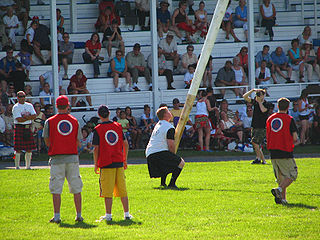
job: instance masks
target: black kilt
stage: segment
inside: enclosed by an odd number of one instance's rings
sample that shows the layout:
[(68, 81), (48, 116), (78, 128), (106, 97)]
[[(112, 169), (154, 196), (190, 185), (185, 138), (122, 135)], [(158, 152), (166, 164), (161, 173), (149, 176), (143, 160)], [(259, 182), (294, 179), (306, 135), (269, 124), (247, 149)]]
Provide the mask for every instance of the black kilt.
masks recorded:
[(14, 133), (14, 150), (19, 151), (23, 150), (27, 151), (31, 151), (36, 149), (36, 145), (35, 144), (33, 135), (31, 131), (31, 125), (24, 125), (20, 124), (16, 124), (15, 126)]
[(147, 157), (147, 161), (150, 178), (156, 178), (161, 177), (167, 174), (171, 173), (175, 170), (176, 170), (181, 161), (181, 157), (169, 151), (162, 151), (160, 152), (154, 153), (150, 155)]

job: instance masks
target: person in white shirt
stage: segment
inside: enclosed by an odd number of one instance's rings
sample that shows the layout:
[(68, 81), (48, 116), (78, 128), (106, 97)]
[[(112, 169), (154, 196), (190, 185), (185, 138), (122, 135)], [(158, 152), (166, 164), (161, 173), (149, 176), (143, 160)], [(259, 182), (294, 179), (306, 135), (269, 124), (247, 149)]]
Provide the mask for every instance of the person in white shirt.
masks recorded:
[(175, 154), (175, 139), (174, 141), (175, 130), (172, 124), (169, 122), (172, 117), (171, 113), (167, 107), (162, 107), (157, 110), (157, 116), (159, 120), (154, 129), (151, 136), (145, 152), (147, 159), (148, 167), (150, 178), (157, 178), (161, 177), (161, 187), (167, 187), (166, 182), (166, 178), (169, 173), (172, 173), (172, 177), (168, 187), (174, 189), (178, 189), (175, 183), (183, 168), (185, 164), (184, 160), (182, 158)]
[(16, 37), (17, 32), (18, 34), (19, 21), (17, 16), (13, 14), (13, 9), (12, 7), (8, 7), (7, 12), (7, 16), (6, 14), (3, 18), (3, 22), (5, 25), (6, 31), (8, 35), (9, 41), (10, 42), (14, 50), (15, 49)]
[[(51, 93), (52, 91), (53, 93), (53, 72), (51, 71), (49, 71), (39, 76), (40, 84), (40, 89), (43, 89), (44, 87), (44, 82), (49, 83)], [(59, 74), (58, 74), (59, 83), (59, 94), (61, 95), (65, 95), (66, 93), (65, 89), (62, 88), (62, 76)], [(60, 73), (60, 66), (58, 66), (58, 73), (59, 73)]]
[[(39, 93), (39, 97), (40, 96), (42, 97), (47, 96), (47, 98), (40, 98), (40, 102), (42, 107), (43, 107), (48, 104), (52, 104), (53, 94), (50, 90), (50, 86), (49, 83), (44, 83), (43, 88), (43, 90)], [(50, 100), (51, 97), (51, 102)]]
[(32, 120), (36, 118), (37, 115), (32, 104), (25, 102), (26, 95), (22, 90), (17, 93), (18, 102), (14, 105), (12, 110), (14, 121), (15, 127), (14, 134), (15, 138), (14, 139), (15, 161), (15, 165), (16, 169), (20, 169), (20, 156), (22, 150), (26, 151), (25, 155), (26, 169), (31, 169), (30, 167), (31, 163), (32, 151), (36, 149), (36, 147), (31, 129)]

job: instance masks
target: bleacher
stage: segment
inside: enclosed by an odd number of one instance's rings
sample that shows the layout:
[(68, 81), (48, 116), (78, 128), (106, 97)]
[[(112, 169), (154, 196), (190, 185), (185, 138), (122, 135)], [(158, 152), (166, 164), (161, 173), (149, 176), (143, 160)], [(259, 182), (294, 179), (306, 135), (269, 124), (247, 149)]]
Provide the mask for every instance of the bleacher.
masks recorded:
[[(73, 75), (77, 69), (81, 68), (88, 79), (87, 86), (92, 98), (95, 108), (101, 104), (106, 104), (112, 109), (119, 107), (132, 106), (134, 116), (140, 116), (143, 111), (143, 104), (149, 104), (152, 108), (153, 102), (153, 92), (148, 91), (148, 85), (143, 77), (139, 79), (138, 87), (143, 91), (139, 92), (126, 92), (114, 93), (113, 80), (107, 77), (107, 72), (109, 65), (105, 59), (100, 67), (101, 75), (97, 78), (93, 78), (93, 68), (92, 64), (84, 64), (82, 58), (83, 48), (78, 48), (74, 53), (73, 64), (69, 65), (69, 78)], [(289, 6), (284, 5), (286, 1), (280, 0), (274, 0), (271, 2), (275, 5), (277, 12), (277, 26), (274, 27), (274, 41), (268, 41), (269, 37), (264, 34), (264, 28), (260, 27), (259, 22), (259, 6), (262, 1), (255, 1), (254, 5), (255, 19), (255, 25), (260, 31), (255, 34), (255, 54), (262, 49), (262, 46), (266, 44), (270, 46), (270, 52), (274, 51), (276, 47), (281, 46), (286, 53), (289, 48), (291, 40), (301, 34), (304, 27), (308, 23), (311, 27), (313, 32), (313, 36), (317, 36), (320, 30), (313, 27), (314, 17), (313, 0), (305, 0), (304, 22), (302, 22), (301, 13), (301, 1), (295, 0), (289, 0)], [(98, 4), (92, 3), (88, 0), (77, 0), (77, 32), (70, 34), (70, 41), (77, 42), (84, 42), (89, 39), (91, 35), (95, 30), (94, 25), (98, 16)], [(212, 53), (213, 59), (213, 82), (217, 72), (224, 64), (226, 60), (231, 60), (239, 51), (242, 46), (247, 46), (243, 30), (236, 28), (235, 33), (242, 42), (238, 43), (234, 43), (232, 37), (226, 41), (224, 31), (220, 30)], [(126, 53), (132, 50), (133, 45), (138, 41), (141, 45), (141, 51), (146, 59), (151, 53), (151, 35), (150, 31), (141, 31), (138, 25), (133, 32), (128, 30), (131, 26), (124, 25), (122, 20), (121, 29), (126, 48)], [(183, 89), (183, 75), (174, 75), (174, 81), (173, 85), (177, 90), (166, 90), (167, 84), (164, 77), (159, 77), (159, 89), (153, 89), (158, 92), (159, 102), (165, 103), (171, 106), (173, 97), (178, 97), (183, 103), (187, 94), (187, 90)], [(309, 83), (304, 83), (284, 84), (285, 80), (277, 75), (279, 84), (268, 86), (269, 100), (273, 101), (279, 97), (285, 92), (287, 97), (294, 98), (299, 97), (301, 90)], [(27, 83), (32, 86), (34, 95), (39, 94), (39, 76), (45, 72), (51, 70), (51, 65), (41, 65), (37, 57), (33, 56), (35, 65), (31, 66), (30, 77), (31, 81)], [(49, 0), (44, 0), (45, 5), (36, 5), (37, 0), (31, 0), (31, 5), (30, 16), (38, 15), (41, 23), (49, 26), (50, 12)], [(60, 8), (65, 19), (65, 30), (71, 33), (70, 16), (70, 4), (68, 0), (57, 0), (57, 8)], [(197, 43), (194, 44), (194, 53), (198, 55), (201, 51), (203, 41), (195, 34), (194, 39)], [(211, 19), (217, 0), (206, 1), (206, 9)], [(80, 119), (85, 114), (88, 118), (96, 113), (92, 111), (78, 112), (72, 113)], [(187, 44), (182, 44), (177, 38), (178, 44), (178, 53), (181, 54), (185, 53)], [(226, 91), (226, 98), (235, 104), (235, 97), (232, 91)], [(178, 5), (178, 1), (172, 1), (171, 9), (175, 9)], [(298, 82), (298, 74), (294, 71), (292, 79)], [(106, 49), (102, 48), (101, 56), (107, 57)], [(63, 86), (66, 90), (69, 80), (63, 80)], [(319, 80), (314, 73), (312, 80), (315, 84)], [(233, 1), (231, 5), (233, 9), (238, 5), (238, 1)], [(200, 1), (195, 1), (194, 9), (196, 10)], [(2, 51), (0, 54), (0, 58), (4, 57), (6, 53)], [(124, 84), (124, 79), (120, 79), (119, 85)], [(318, 10), (320, 13), (320, 1), (318, 0)], [(234, 104), (231, 107), (236, 109), (238, 106)], [(219, 93), (219, 89), (215, 88), (215, 93)], [(318, 23), (320, 26), (320, 15), (319, 13)], [(18, 36), (18, 41), (22, 39), (22, 36)], [(64, 74), (62, 66), (60, 74)], [(47, 52), (43, 51), (45, 57)], [(115, 49), (112, 50), (114, 56)], [(102, 32), (100, 36), (102, 40)], [(14, 54), (18, 54), (17, 50)]]

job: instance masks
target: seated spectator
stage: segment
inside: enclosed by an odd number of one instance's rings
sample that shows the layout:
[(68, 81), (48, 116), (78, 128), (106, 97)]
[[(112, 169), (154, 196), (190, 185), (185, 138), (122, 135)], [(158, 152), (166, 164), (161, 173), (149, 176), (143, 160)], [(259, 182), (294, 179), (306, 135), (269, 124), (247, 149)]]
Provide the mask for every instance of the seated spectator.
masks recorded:
[(163, 33), (167, 33), (169, 29), (170, 25), (171, 18), (170, 13), (168, 10), (169, 3), (165, 1), (161, 1), (160, 4), (160, 8), (157, 9), (157, 26), (159, 38), (162, 39), (163, 37)]
[[(181, 106), (183, 106), (183, 104), (180, 104), (180, 102), (178, 98), (174, 98), (173, 101), (173, 107), (170, 111), (172, 115), (172, 119), (170, 120), (170, 124), (171, 123), (176, 127), (180, 117), (182, 110), (180, 107)], [(185, 127), (186, 132), (188, 135), (189, 136), (193, 136), (194, 132), (193, 124), (192, 123), (188, 115), (187, 120)]]
[(148, 15), (149, 18), (150, 14), (150, 5), (149, 0), (135, 0), (135, 4), (137, 11), (138, 18), (139, 22), (138, 22), (140, 27), (142, 31), (146, 31), (150, 30), (150, 18), (149, 20), (148, 27), (145, 26), (145, 20)]
[(234, 39), (235, 42), (241, 42), (237, 37), (234, 32), (233, 27), (233, 22), (232, 17), (233, 11), (231, 5), (230, 7), (231, 1), (232, 0), (229, 0), (229, 2), (227, 8), (227, 9), (223, 18), (222, 24), (221, 25), (222, 29), (226, 32), (226, 39), (229, 40), (229, 35), (231, 34)]
[(90, 40), (87, 40), (85, 46), (85, 51), (82, 56), (85, 63), (93, 63), (94, 73), (94, 78), (96, 78), (100, 75), (99, 62), (100, 64), (99, 60), (103, 60), (104, 58), (99, 56), (101, 49), (101, 45), (99, 36), (97, 33), (93, 33), (91, 36)]
[[(70, 78), (70, 82), (68, 88), (68, 94), (72, 95), (73, 94), (89, 94), (89, 92), (87, 89), (86, 85), (87, 79), (82, 70), (80, 69), (79, 69), (75, 72), (77, 73)], [(76, 107), (76, 103), (77, 97), (72, 97), (71, 102), (72, 107)], [(92, 106), (91, 96), (86, 96), (86, 99), (89, 105)]]
[(239, 53), (235, 56), (239, 57), (240, 62), (239, 63), (240, 67), (241, 65), (243, 69), (247, 76), (248, 76), (248, 48), (244, 46), (244, 47), (241, 48)]
[(302, 48), (302, 56), (304, 60), (304, 65), (307, 71), (307, 75), (308, 81), (311, 81), (312, 77), (313, 71), (315, 71), (318, 77), (318, 81), (320, 81), (320, 67), (317, 63), (317, 57), (310, 41), (305, 41)]
[(61, 33), (63, 34), (64, 32), (64, 18), (61, 14), (61, 10), (59, 9), (60, 8), (56, 9), (56, 15), (57, 23), (57, 27), (61, 29)]
[(266, 27), (265, 35), (268, 35), (269, 33), (269, 37), (270, 41), (272, 41), (274, 36), (273, 28), (271, 28), (275, 25), (276, 15), (276, 11), (275, 7), (271, 2), (270, 4), (270, 0), (263, 0), (263, 4), (261, 5), (260, 6), (260, 12), (262, 19), (261, 25), (262, 27)]
[(23, 39), (21, 42), (21, 50), (23, 50), (29, 52), (31, 55), (34, 51), (34, 44), (33, 39), (34, 41), (35, 30), (37, 29), (38, 25), (36, 22), (32, 21), (30, 27), (27, 29)]
[(0, 61), (0, 75), (1, 87), (3, 91), (6, 91), (7, 89), (7, 83), (12, 81), (10, 74), (11, 72), (16, 71), (16, 65), (18, 61), (14, 58), (13, 54), (13, 50), (12, 47), (7, 47), (6, 53), (6, 57), (2, 58)]
[(41, 104), (38, 102), (37, 102), (33, 105), (36, 112), (37, 117), (33, 120), (32, 119), (32, 124), (31, 128), (36, 140), (37, 148), (38, 152), (40, 153), (42, 146), (42, 140), (43, 142), (42, 136), (44, 124), (44, 122), (46, 119), (45, 115), (42, 111), (41, 113)]
[(298, 102), (297, 100), (293, 102), (293, 108), (291, 109), (289, 109), (288, 114), (292, 117), (293, 117), (294, 120), (298, 128), (300, 128), (301, 123), (300, 125), (299, 111), (298, 106)]
[(189, 89), (191, 85), (193, 79), (196, 66), (194, 64), (190, 64), (188, 67), (188, 72), (185, 73), (184, 77), (185, 89)]
[[(190, 21), (186, 13), (187, 3), (185, 0), (181, 0), (179, 3), (179, 8), (175, 9), (172, 15), (172, 29), (181, 40), (184, 41), (187, 39), (188, 42), (192, 43), (193, 41), (190, 36), (194, 34), (196, 32), (196, 28), (193, 24), (191, 19)], [(181, 35), (180, 29), (185, 31), (186, 33), (186, 38)]]
[(144, 56), (140, 51), (140, 44), (136, 43), (133, 48), (133, 51), (129, 52), (126, 56), (126, 60), (129, 72), (131, 73), (133, 85), (133, 90), (137, 91), (141, 91), (140, 90), (137, 85), (139, 76), (144, 76), (146, 80), (149, 85), (149, 91), (152, 91), (152, 81), (150, 71), (148, 67), (147, 66)]
[(241, 119), (241, 120), (243, 124), (244, 140), (244, 142), (250, 143), (250, 141), (248, 140), (251, 136), (251, 126), (253, 114), (253, 110), (251, 106), (250, 108), (247, 108), (246, 113), (246, 115), (243, 115)]
[(129, 72), (127, 70), (127, 64), (125, 59), (122, 54), (122, 52), (121, 50), (117, 50), (116, 52), (116, 56), (111, 60), (110, 65), (108, 71), (108, 77), (113, 77), (114, 86), (115, 88), (115, 92), (120, 92), (119, 81), (119, 77), (124, 77), (126, 80), (126, 84), (125, 91), (134, 90), (132, 89), (131, 88), (131, 76)]
[(299, 44), (299, 40), (297, 39), (293, 39), (291, 42), (291, 44), (292, 48), (288, 50), (289, 62), (289, 63), (293, 70), (298, 71), (299, 71), (299, 82), (304, 82), (304, 63), (302, 55), (302, 51), (300, 51)]
[[(233, 64), (232, 68), (235, 73), (235, 80), (237, 84), (237, 85), (242, 86), (247, 85), (245, 73), (243, 68), (239, 64), (240, 60), (239, 57), (234, 57), (233, 60)], [(242, 96), (245, 92), (245, 88), (239, 88), (239, 94)]]
[(31, 99), (27, 97), (31, 97), (33, 96), (32, 89), (31, 85), (27, 84), (26, 86), (25, 84), (24, 91), (26, 95), (26, 102), (32, 103), (32, 99)]
[[(277, 47), (275, 51), (271, 53), (271, 58), (274, 64), (276, 72), (280, 75), (285, 79), (286, 79), (286, 83), (291, 83), (295, 82), (291, 80), (292, 71), (292, 67), (289, 64), (288, 58), (286, 56), (281, 47)], [(283, 70), (287, 71), (287, 76), (281, 71)]]
[(17, 62), (16, 65), (16, 70), (11, 72), (10, 71), (10, 76), (11, 82), (14, 86), (16, 92), (25, 90), (24, 89), (25, 83), (27, 80), (27, 76), (25, 72), (21, 63), (19, 62)]
[[(228, 60), (227, 62), (226, 60), (225, 66), (219, 69), (216, 79), (214, 84), (215, 84), (216, 87), (233, 86), (237, 86), (237, 84), (235, 78), (235, 73), (232, 68), (232, 62)], [(234, 91), (235, 94), (238, 99), (239, 97), (239, 88), (235, 88), (231, 90)], [(220, 89), (220, 91), (224, 99), (225, 91), (227, 90), (223, 89)]]
[(110, 61), (111, 59), (111, 55), (112, 47), (114, 47), (120, 49), (123, 56), (125, 53), (125, 48), (122, 36), (121, 35), (121, 31), (119, 27), (118, 26), (118, 22), (115, 18), (112, 22), (111, 26), (107, 27), (107, 28), (104, 32), (102, 43), (104, 47), (106, 47), (108, 53), (109, 59)]
[(235, 17), (234, 26), (237, 28), (243, 28), (245, 35), (247, 41), (248, 39), (248, 27), (247, 10), (246, 1), (244, 0), (239, 0), (239, 7), (238, 5), (235, 9)]
[(199, 5), (199, 9), (195, 11), (195, 21), (194, 25), (195, 25), (197, 30), (201, 31), (200, 37), (204, 38), (205, 40), (209, 26), (209, 23), (207, 19), (207, 12), (205, 9), (204, 11), (205, 5), (204, 1), (200, 1)]
[(64, 74), (63, 79), (66, 80), (68, 79), (68, 64), (72, 64), (73, 57), (74, 51), (74, 43), (69, 41), (70, 38), (69, 33), (65, 32), (63, 34), (63, 41), (59, 41), (58, 46), (58, 55), (59, 65), (61, 65), (62, 63), (64, 70)]
[(5, 50), (6, 46), (10, 45), (9, 44), (9, 41), (7, 36), (6, 33), (5, 25), (1, 19), (0, 17), (0, 34), (1, 38), (0, 39), (1, 39), (0, 46), (0, 50), (3, 49), (1, 50)]
[(315, 114), (314, 119), (312, 125), (312, 129), (311, 142), (314, 144), (319, 144), (320, 142), (320, 105), (318, 105), (315, 110)]
[[(19, 56), (20, 57), (20, 61), (24, 70), (25, 70), (27, 75), (27, 79), (29, 79), (29, 74), (31, 67), (32, 62), (33, 64), (32, 58), (32, 54), (31, 54), (27, 51), (25, 49), (21, 49), (19, 53), (15, 56), (16, 60)], [(17, 89), (17, 91), (21, 91), (19, 90)], [(23, 90), (22, 88), (21, 90)]]
[[(167, 81), (167, 88), (168, 90), (172, 90), (176, 89), (172, 86), (173, 78), (173, 74), (171, 69), (167, 68), (166, 64), (166, 60), (162, 52), (163, 52), (161, 47), (159, 45), (158, 47), (158, 75), (161, 76), (165, 76)], [(152, 54), (150, 54), (147, 59), (148, 68), (151, 69), (152, 69)]]
[(128, 130), (130, 128), (129, 123), (130, 122), (126, 119), (126, 115), (125, 111), (121, 110), (123, 111), (120, 111), (120, 118), (117, 122), (121, 124), (123, 133), (128, 141), (129, 142), (129, 146), (131, 150), (132, 148), (132, 143), (130, 133)]
[(261, 65), (261, 66), (256, 69), (255, 77), (256, 83), (256, 85), (260, 85), (271, 84), (270, 81), (271, 75), (270, 70), (267, 66), (267, 64), (265, 60), (262, 60)]
[(53, 94), (50, 90), (50, 86), (49, 83), (44, 83), (43, 88), (43, 89), (39, 94), (40, 97), (47, 97), (45, 98), (40, 98), (40, 102), (42, 107), (46, 106), (44, 105), (51, 104), (53, 101)]
[(118, 107), (116, 110), (116, 115), (117, 116), (113, 117), (112, 121), (117, 122), (120, 118), (120, 113), (122, 110), (122, 109)]
[[(211, 87), (212, 87), (212, 74), (213, 68), (213, 64), (212, 62), (213, 58), (210, 54), (208, 62), (204, 71), (202, 81), (202, 85), (199, 87), (206, 88), (207, 86), (207, 80), (208, 82), (208, 86)], [(200, 59), (200, 58), (201, 53), (198, 58)]]
[(177, 68), (179, 61), (179, 55), (177, 52), (177, 43), (174, 39), (173, 33), (172, 32), (168, 32), (166, 38), (161, 40), (160, 39), (159, 46), (161, 47), (163, 55), (164, 55), (166, 60), (173, 60), (173, 70), (175, 71)]
[[(44, 83), (48, 83), (51, 88), (50, 89), (51, 93), (52, 92), (55, 90), (53, 88), (54, 84), (53, 79), (53, 72), (51, 71), (49, 71), (39, 76), (40, 84), (40, 89), (43, 89), (44, 85)], [(65, 95), (66, 93), (66, 92), (62, 87), (62, 78), (60, 74), (58, 74), (59, 89), (59, 94), (61, 95)], [(58, 73), (60, 72), (60, 66), (58, 66)]]
[(233, 137), (233, 138), (237, 137), (240, 143), (243, 143), (243, 123), (239, 120), (236, 118), (230, 118), (226, 112), (222, 111), (220, 113), (220, 127), (224, 135), (224, 136), (229, 137)]
[(180, 73), (184, 74), (188, 72), (188, 66), (191, 65), (197, 64), (198, 60), (197, 55), (193, 53), (194, 51), (194, 46), (192, 45), (188, 45), (186, 48), (187, 52), (182, 55), (181, 60), (181, 69), (179, 69)]
[(273, 78), (274, 84), (277, 84), (277, 80), (275, 74), (275, 67), (270, 54), (269, 51), (270, 47), (268, 45), (264, 45), (262, 51), (259, 51), (255, 57), (255, 67), (258, 68), (261, 64), (262, 60), (265, 60), (267, 64), (267, 67), (270, 69), (272, 78)]
[(26, 31), (29, 18), (30, 6), (30, 1), (28, 0), (27, 1), (21, 0), (16, 0), (15, 3), (15, 7), (14, 5), (15, 11), (19, 21), (21, 21), (24, 31)]
[(128, 131), (130, 132), (132, 144), (132, 149), (135, 149), (139, 147), (141, 136), (142, 132), (140, 128), (138, 127), (137, 122), (134, 116), (132, 116), (132, 111), (130, 107), (128, 105), (125, 109), (126, 117), (129, 122), (129, 127)]
[(52, 104), (48, 104), (44, 106), (44, 112), (46, 119), (50, 118), (50, 117), (54, 116), (54, 108)]
[(305, 42), (307, 41), (311, 43), (312, 43), (313, 40), (312, 31), (310, 27), (311, 26), (305, 26), (303, 32), (298, 37), (300, 47), (302, 47)]
[(80, 140), (80, 144), (81, 146), (78, 152), (80, 153), (78, 154), (85, 153), (92, 153), (93, 151), (93, 147), (91, 141), (91, 139), (89, 135), (89, 130), (87, 128), (83, 127), (81, 130), (82, 134), (82, 139)]
[(298, 100), (298, 105), (299, 117), (301, 124), (300, 139), (300, 143), (302, 146), (305, 145), (308, 139), (308, 136), (311, 125), (311, 123), (309, 120), (310, 114), (313, 107), (313, 106), (309, 104), (307, 91), (303, 90), (299, 99)]
[(1, 116), (5, 123), (5, 130), (4, 139), (6, 144), (10, 146), (13, 146), (14, 140), (14, 121), (12, 113), (13, 104), (8, 104), (5, 111)]
[(105, 32), (106, 29), (111, 26), (113, 20), (116, 19), (120, 25), (120, 17), (115, 14), (110, 6), (108, 6), (104, 9), (105, 10), (101, 12), (99, 17), (95, 25), (96, 30), (100, 32)]
[(8, 7), (7, 9), (7, 13), (3, 18), (3, 23), (5, 24), (6, 32), (8, 36), (8, 41), (14, 50), (15, 49), (16, 43), (16, 34), (18, 33), (19, 21), (17, 16), (13, 14), (13, 9), (12, 7)]
[(15, 88), (13, 84), (14, 83), (9, 83), (7, 92), (6, 93), (8, 99), (8, 103), (11, 104), (15, 104), (16, 102), (17, 101), (9, 98), (15, 98), (17, 97)]
[(153, 117), (150, 110), (151, 110), (149, 106), (147, 104), (145, 105), (144, 106), (144, 113), (141, 117), (141, 124), (143, 133), (145, 133), (149, 135), (151, 135), (152, 132), (155, 125), (155, 123), (153, 119)]

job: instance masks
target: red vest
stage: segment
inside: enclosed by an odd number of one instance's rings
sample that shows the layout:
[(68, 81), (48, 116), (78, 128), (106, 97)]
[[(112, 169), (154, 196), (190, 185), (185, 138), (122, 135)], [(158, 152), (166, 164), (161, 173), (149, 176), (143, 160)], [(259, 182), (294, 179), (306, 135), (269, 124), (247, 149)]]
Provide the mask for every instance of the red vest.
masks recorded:
[(49, 156), (63, 154), (70, 155), (74, 155), (78, 154), (77, 145), (77, 141), (79, 124), (76, 118), (69, 114), (57, 114), (52, 117), (48, 119), (49, 129), (49, 135), (50, 145), (48, 153)]
[(292, 118), (292, 117), (287, 114), (281, 113), (274, 113), (274, 114), (270, 116), (267, 120), (266, 126), (267, 142), (267, 148), (270, 150), (279, 150), (288, 152), (292, 152), (294, 148), (293, 137), (290, 132), (290, 125)]
[(123, 137), (122, 126), (116, 122), (110, 123), (102, 123), (95, 127), (95, 129), (99, 137), (99, 149), (97, 165), (100, 168), (107, 166), (115, 162), (124, 162), (123, 155)]

